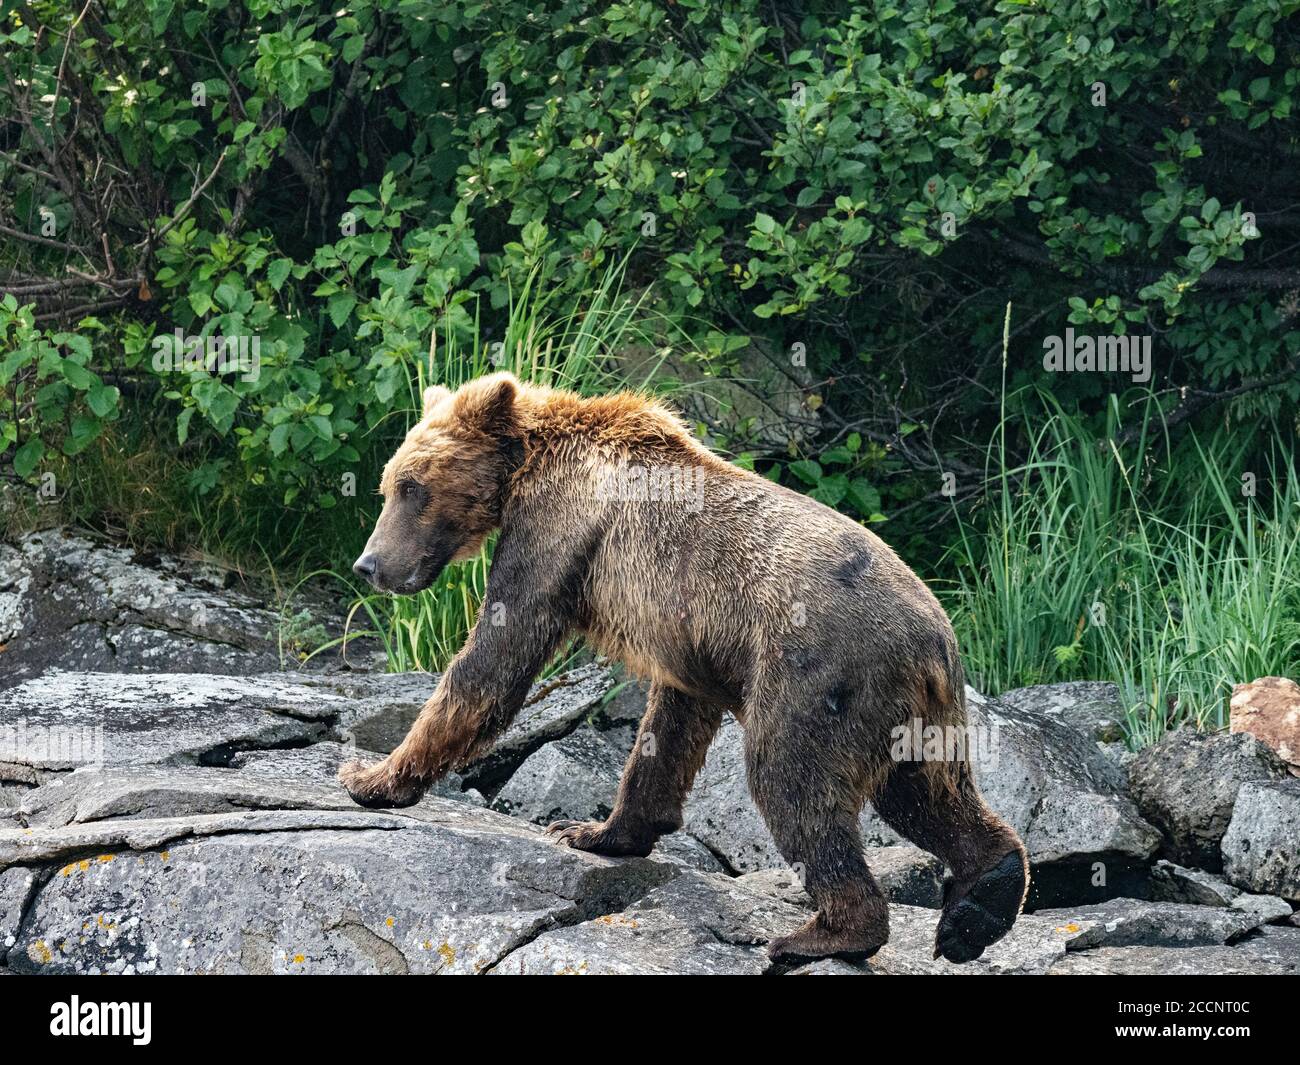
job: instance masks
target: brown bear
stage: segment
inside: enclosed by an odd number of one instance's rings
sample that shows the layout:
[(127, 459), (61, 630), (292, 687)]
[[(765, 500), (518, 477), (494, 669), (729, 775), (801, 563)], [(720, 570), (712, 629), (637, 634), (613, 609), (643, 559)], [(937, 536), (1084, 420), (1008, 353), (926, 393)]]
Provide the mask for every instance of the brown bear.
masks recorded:
[(440, 776), (485, 754), (519, 710), (537, 674), (572, 633), (650, 681), (648, 704), (610, 816), (603, 823), (557, 822), (548, 829), (568, 846), (606, 855), (647, 855), (659, 837), (682, 826), (682, 805), (725, 711), (742, 724), (749, 789), (783, 857), (800, 871), (818, 912), (805, 926), (769, 946), (774, 956), (870, 955), (888, 940), (887, 903), (864, 858), (857, 817), (868, 800), (896, 831), (937, 856), (950, 868), (934, 952), (956, 962), (973, 959), (1010, 929), (1028, 892), (1028, 864), (1021, 840), (981, 801), (964, 748), (949, 758), (901, 759), (891, 750), (898, 735), (929, 726), (959, 729), (965, 725), (964, 679), (953, 632), (942, 607), (918, 577), (873, 533), (828, 507), (724, 461), (699, 443), (672, 412), (653, 400), (629, 393), (589, 397), (527, 384), (501, 372), (472, 381), (456, 391), (428, 388), (421, 418), (383, 470), (383, 510), (355, 570), (378, 589), (405, 595), (428, 587), (448, 563), (474, 556), (490, 532), (500, 529), (480, 618), (403, 742), (377, 766), (345, 765), (339, 777), (357, 803), (368, 806), (409, 806)]

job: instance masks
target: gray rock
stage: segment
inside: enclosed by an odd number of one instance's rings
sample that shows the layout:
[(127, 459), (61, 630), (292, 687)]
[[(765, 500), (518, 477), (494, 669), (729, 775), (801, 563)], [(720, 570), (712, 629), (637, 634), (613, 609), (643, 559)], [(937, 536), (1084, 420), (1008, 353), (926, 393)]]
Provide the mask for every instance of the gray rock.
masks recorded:
[[(294, 605), (282, 611), (265, 607), (271, 590), (244, 583), (237, 575), (209, 563), (174, 557), (139, 555), (128, 549), (56, 529), (29, 534), (14, 545), (0, 545), (0, 643), (8, 644), (0, 688), (10, 687), (52, 668), (77, 671), (248, 674), (301, 665), (304, 654), (345, 631), (343, 617), (331, 599), (316, 590), (301, 590)], [(374, 640), (348, 641), (347, 659), (374, 664)], [(341, 649), (311, 659), (312, 668), (343, 660)]]
[(1248, 734), (1201, 734), (1188, 727), (1167, 733), (1160, 741), (1138, 753), (1128, 768), (1129, 789), (1142, 815), (1159, 828), (1164, 837), (1161, 854), (1179, 864), (1219, 872), (1224, 866), (1219, 846), (1232, 818), (1238, 793), (1244, 783), (1282, 779), (1287, 771), (1271, 750)]
[[(258, 752), (265, 756), (249, 758), (244, 769), (226, 769), (162, 766), (86, 767), (62, 776), (25, 794), (19, 813), (23, 827), (59, 827), (76, 823), (106, 822), (114, 818), (169, 818), (263, 810), (337, 810), (355, 812), (358, 808), (334, 777), (339, 761), (358, 752), (364, 757), (378, 757), (332, 744), (320, 744), (301, 751)], [(445, 797), (485, 805), (477, 792), (463, 793), (444, 782)], [(286, 772), (290, 764), (296, 764), (297, 772)]]
[(725, 871), (721, 862), (702, 844), (684, 832), (678, 831), (660, 838), (656, 845), (651, 857), (672, 862), (681, 868), (710, 873), (721, 873)]
[(32, 831), (25, 845), (0, 832), (0, 864), (18, 857), (95, 854), (60, 868), (39, 891), (6, 963), (19, 971), (63, 972), (392, 973), (479, 972), (489, 969), (544, 930), (620, 909), (679, 872), (670, 864), (644, 859), (612, 860), (554, 846), (534, 826), (462, 803), (427, 799), (402, 814), (314, 811), (262, 812), (100, 823)]
[[(24, 785), (4, 782), (0, 784), (0, 822), (17, 820), (18, 811), (26, 794), (31, 789)], [(4, 770), (0, 767), (0, 778), (4, 777)]]
[[(866, 849), (866, 861), (889, 902), (922, 907), (938, 908), (942, 903), (943, 864), (935, 857), (912, 845), (883, 846)], [(805, 908), (812, 908), (812, 902), (796, 874), (788, 868), (770, 869), (743, 874), (737, 879), (738, 883), (752, 886), (790, 903)]]
[(52, 671), (0, 693), (0, 760), (43, 770), (63, 770), (85, 765), (219, 763), (236, 749), (306, 743), (324, 736), (330, 716), (348, 705), (341, 696), (296, 682), (290, 674), (276, 674), (252, 678), (191, 674), (138, 675)]
[(729, 714), (724, 720), (697, 775), (684, 808), (684, 828), (723, 860), (730, 869), (742, 873), (785, 865), (748, 792), (743, 759), (743, 733), (740, 725)]
[(1071, 952), (1050, 968), (1050, 975), (1196, 976), (1252, 975), (1285, 975), (1296, 972), (1294, 965), (1289, 967), (1272, 963), (1241, 946), (1213, 946), (1180, 948), (1134, 946), (1130, 947), (1108, 947), (1078, 952)]
[(603, 915), (575, 926), (546, 932), (510, 955), (493, 974), (545, 975), (550, 974), (594, 975), (629, 974), (757, 975), (770, 968), (764, 947), (770, 939), (793, 930), (807, 920), (807, 915), (796, 907), (723, 876), (687, 872), (655, 890), (623, 912)]
[[(0, 778), (35, 783), (18, 772), (23, 766), (35, 772), (63, 771), (82, 765), (226, 765), (242, 751), (303, 746), (336, 736), (359, 748), (385, 753), (398, 743), (437, 681), (424, 674), (266, 674), (249, 677), (199, 674), (157, 674), (73, 673), (51, 671), (0, 693)], [(488, 763), (506, 769), (542, 743), (572, 727), (604, 691), (608, 677), (589, 667), (537, 685), (529, 707), (508, 731), (495, 752), (466, 772), (482, 778)]]
[(890, 905), (890, 941), (865, 964), (872, 972), (889, 975), (1039, 975), (1047, 972), (1065, 953), (1064, 937), (1051, 921), (1036, 914), (1022, 914), (1006, 937), (989, 947), (979, 959), (965, 964), (957, 964), (933, 957), (933, 946), (939, 915), (936, 910), (910, 906)]
[(1005, 692), (996, 698), (1000, 705), (1053, 719), (1074, 728), (1090, 739), (1105, 744), (1121, 742), (1124, 738), (1123, 722), (1126, 716), (1118, 685), (1110, 682), (1077, 681), (1020, 688)]
[(1300, 780), (1286, 779), (1268, 782), (1243, 784), (1238, 794), (1230, 823), (1221, 841), (1225, 875), (1230, 881), (1251, 891), (1280, 896), (1293, 902), (1300, 902)]
[(345, 743), (367, 750), (388, 753), (395, 749), (405, 736), (421, 710), (436, 688), (441, 675), (417, 672), (395, 674), (372, 674), (362, 673), (340, 674), (330, 678), (331, 689), (347, 699), (347, 705), (339, 712), (334, 731)]
[[(368, 762), (380, 759), (381, 754), (330, 741), (322, 741), (305, 748), (259, 750), (236, 753), (231, 761), (230, 768), (246, 770), (249, 774), (274, 778), (288, 785), (300, 785), (306, 783), (320, 783), (342, 792), (336, 778), (338, 768), (345, 761), (359, 759)], [(468, 788), (460, 774), (451, 772), (434, 784), (427, 794), (486, 806), (486, 800), (476, 789)]]
[(1291, 905), (1285, 900), (1276, 896), (1242, 892), (1230, 903), (1231, 907), (1242, 911), (1249, 915), (1256, 924), (1262, 925), (1285, 921), (1289, 921), (1292, 915)]
[(257, 651), (180, 633), (129, 623), (119, 628), (107, 628), (96, 625), (82, 627), (94, 629), (95, 636), (106, 652), (92, 664), (84, 657), (75, 658), (77, 670), (128, 673), (152, 673), (255, 674), (280, 668), (279, 659), (268, 651)]
[(498, 741), (491, 753), (464, 770), (464, 777), (471, 786), (486, 791), (505, 781), (526, 758), (544, 744), (566, 735), (595, 711), (613, 681), (607, 671), (592, 663), (537, 683), (518, 716)]
[(815, 907), (798, 875), (789, 867), (777, 869), (765, 869), (742, 874), (734, 879), (735, 883), (745, 889), (762, 893), (805, 911), (811, 912)]
[(794, 976), (843, 976), (872, 975), (871, 971), (863, 967), (856, 967), (850, 963), (837, 958), (823, 958), (791, 970), (787, 975)]
[(1232, 946), (1234, 950), (1263, 964), (1279, 968), (1290, 974), (1300, 974), (1300, 929), (1287, 926), (1263, 926)]
[(1116, 899), (1104, 903), (1079, 907), (1036, 911), (1036, 917), (1053, 922), (1063, 936), (1068, 950), (1084, 950), (1095, 947), (1151, 946), (1180, 947), (1223, 945), (1261, 925), (1261, 914), (1235, 908), (1125, 899)]
[(14, 866), (0, 871), (0, 956), (15, 943), (21, 919), (35, 887), (37, 877), (35, 871), (19, 866)]
[[(786, 898), (784, 888), (769, 892), (766, 873), (737, 879), (688, 873), (657, 889), (626, 911), (544, 934), (514, 953), (493, 972), (501, 974), (615, 974), (628, 973), (755, 974), (774, 970), (763, 949), (770, 940), (793, 930), (809, 919), (807, 910)], [(901, 905), (890, 905), (891, 941), (866, 963), (826, 960), (792, 969), (799, 974), (995, 974), (1044, 973), (1065, 954), (1064, 939), (1048, 921), (1024, 915), (1010, 934), (976, 961), (962, 966), (933, 958), (933, 938), (938, 919), (936, 911)]]
[(1152, 898), (1156, 901), (1172, 902), (1212, 906), (1227, 906), (1244, 893), (1218, 875), (1201, 870), (1185, 868), (1162, 858), (1156, 862), (1151, 871)]
[(604, 700), (593, 717), (593, 724), (602, 731), (623, 730), (630, 729), (634, 735), (646, 710), (648, 687), (629, 677), (617, 676), (617, 686), (610, 697)]
[(497, 794), (492, 804), (494, 809), (540, 824), (548, 824), (556, 819), (604, 820), (612, 809), (624, 761), (623, 755), (606, 741), (601, 733), (589, 727), (583, 727), (565, 737), (544, 745), (523, 762)]
[(105, 823), (112, 819), (171, 818), (262, 810), (357, 810), (340, 785), (324, 781), (287, 783), (270, 776), (214, 768), (129, 766), (125, 767), (85, 767), (28, 792), (20, 811), (24, 827), (55, 828), (76, 824)]
[(979, 747), (975, 774), (988, 805), (1020, 833), (1034, 865), (1124, 860), (1144, 863), (1159, 843), (1158, 833), (1139, 814), (1125, 792), (1123, 775), (1089, 738), (1052, 717), (985, 699), (967, 688), (970, 723), (990, 738)]
[[(389, 830), (403, 827), (397, 816), (358, 810), (275, 810), (155, 818), (143, 817), (68, 824), (64, 826), (0, 829), (0, 869), (17, 864), (41, 865), (94, 853), (111, 861), (111, 851), (155, 849), (186, 838), (241, 832), (272, 832), (329, 828), (368, 828)], [(78, 866), (77, 860), (63, 870), (67, 873)], [(88, 868), (91, 860), (82, 858), (80, 864)]]
[(910, 845), (869, 848), (866, 853), (867, 862), (886, 896), (891, 902), (920, 907), (939, 908), (942, 904), (943, 863), (932, 854)]
[(1190, 870), (1161, 859), (1151, 870), (1152, 900), (1211, 906), (1228, 906), (1251, 915), (1260, 924), (1288, 919), (1292, 913), (1290, 903), (1276, 896), (1248, 893), (1218, 876), (1201, 870)]

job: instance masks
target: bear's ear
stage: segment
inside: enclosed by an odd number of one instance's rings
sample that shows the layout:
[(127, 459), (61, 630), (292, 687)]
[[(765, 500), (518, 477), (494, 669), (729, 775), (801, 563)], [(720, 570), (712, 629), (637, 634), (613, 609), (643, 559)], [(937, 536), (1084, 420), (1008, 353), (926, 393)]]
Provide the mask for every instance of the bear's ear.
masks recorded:
[(486, 432), (502, 429), (512, 422), (515, 404), (520, 386), (514, 375), (507, 372), (499, 372), (476, 379), (465, 384), (455, 393), (453, 410), (457, 419), (467, 426)]
[(450, 390), (441, 385), (432, 385), (424, 390), (422, 400), (422, 418), (428, 418), (436, 407), (451, 395)]

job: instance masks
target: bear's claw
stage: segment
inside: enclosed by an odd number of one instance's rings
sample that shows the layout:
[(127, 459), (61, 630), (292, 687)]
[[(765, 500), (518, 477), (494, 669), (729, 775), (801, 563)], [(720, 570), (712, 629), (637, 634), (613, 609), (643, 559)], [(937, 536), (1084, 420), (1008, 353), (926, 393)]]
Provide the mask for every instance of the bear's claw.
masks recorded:
[(573, 820), (560, 820), (550, 824), (546, 830), (547, 834), (556, 837), (556, 842), (575, 849), (608, 856), (647, 856), (653, 848), (653, 842), (648, 844), (627, 838), (611, 828), (608, 822), (588, 822)]

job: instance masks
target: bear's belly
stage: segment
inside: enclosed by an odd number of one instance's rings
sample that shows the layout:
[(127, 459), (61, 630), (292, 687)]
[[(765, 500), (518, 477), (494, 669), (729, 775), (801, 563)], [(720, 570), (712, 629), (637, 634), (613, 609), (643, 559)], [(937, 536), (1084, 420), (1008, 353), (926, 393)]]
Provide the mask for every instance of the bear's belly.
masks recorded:
[(694, 696), (733, 705), (740, 701), (741, 679), (728, 675), (712, 657), (693, 645), (682, 628), (663, 623), (650, 622), (635, 629), (592, 622), (584, 630), (585, 639), (600, 654), (620, 662), (637, 678), (667, 686)]

